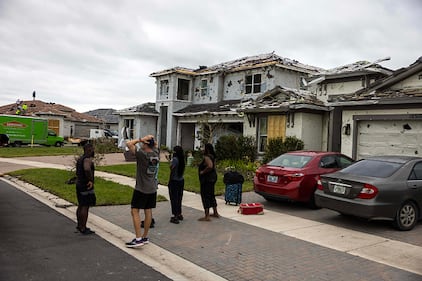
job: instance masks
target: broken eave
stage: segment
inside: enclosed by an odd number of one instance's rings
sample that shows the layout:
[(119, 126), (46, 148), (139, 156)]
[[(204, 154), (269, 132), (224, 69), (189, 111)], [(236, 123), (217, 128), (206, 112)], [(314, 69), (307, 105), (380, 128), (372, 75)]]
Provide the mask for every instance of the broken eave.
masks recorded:
[(415, 104), (422, 104), (422, 97), (405, 97), (401, 98), (378, 98), (359, 100), (340, 101), (332, 102), (328, 102), (328, 105), (331, 106), (335, 107), (342, 106), (349, 106), (370, 105), (394, 105)]
[(178, 113), (173, 113), (172, 115), (176, 117), (194, 117), (206, 115), (217, 116), (231, 115), (235, 115), (239, 114), (235, 111), (226, 111), (214, 112), (206, 111), (202, 111), (200, 112), (196, 112)]
[(250, 113), (264, 113), (283, 112), (287, 112), (293, 110), (301, 110), (322, 111), (327, 111), (331, 110), (328, 107), (324, 106), (302, 103), (298, 103), (296, 104), (291, 104), (278, 106), (268, 107), (262, 107), (250, 108), (239, 110), (237, 111), (242, 112), (243, 112), (247, 114)]
[(153, 116), (158, 117), (159, 115), (159, 113), (140, 112), (118, 112), (118, 115), (123, 116)]

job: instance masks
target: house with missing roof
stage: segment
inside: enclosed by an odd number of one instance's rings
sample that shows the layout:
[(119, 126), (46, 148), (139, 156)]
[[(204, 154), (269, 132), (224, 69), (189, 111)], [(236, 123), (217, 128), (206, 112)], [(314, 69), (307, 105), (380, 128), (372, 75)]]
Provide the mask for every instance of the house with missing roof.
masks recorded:
[[(420, 102), (422, 74), (420, 58), (410, 66), (394, 71), (379, 65), (388, 58), (373, 62), (361, 61), (327, 70), (303, 64), (297, 61), (283, 58), (272, 53), (247, 57), (209, 67), (202, 66), (197, 69), (177, 67), (153, 73), (150, 76), (156, 79), (156, 100), (155, 107), (156, 129), (150, 128), (157, 136), (160, 144), (169, 147), (179, 144), (186, 150), (198, 149), (200, 145), (200, 133), (205, 128), (215, 128), (213, 142), (221, 135), (232, 134), (251, 136), (256, 139), (258, 152), (263, 152), (268, 139), (278, 137), (295, 136), (305, 142), (305, 149), (339, 151), (356, 159), (375, 154), (395, 153), (413, 155), (418, 154), (422, 126), (417, 122), (422, 109)], [(132, 116), (126, 115), (124, 124), (130, 126)], [(144, 115), (139, 110), (137, 114)]]

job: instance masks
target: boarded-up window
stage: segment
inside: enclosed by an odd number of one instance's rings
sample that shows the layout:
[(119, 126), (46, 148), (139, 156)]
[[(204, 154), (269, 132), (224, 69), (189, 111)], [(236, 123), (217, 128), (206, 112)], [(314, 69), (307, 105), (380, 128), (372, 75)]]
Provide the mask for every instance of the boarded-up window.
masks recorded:
[(60, 135), (60, 121), (58, 120), (49, 119), (48, 122), (48, 128), (56, 132), (57, 135)]
[(264, 152), (266, 148), (268, 140), (269, 139), (280, 137), (285, 138), (286, 119), (286, 115), (270, 115), (268, 116), (259, 118), (258, 142), (258, 148), (259, 152)]
[(286, 121), (286, 116), (284, 115), (272, 115), (268, 116), (268, 130), (267, 135), (268, 139), (274, 138), (281, 137), (284, 139), (285, 135)]

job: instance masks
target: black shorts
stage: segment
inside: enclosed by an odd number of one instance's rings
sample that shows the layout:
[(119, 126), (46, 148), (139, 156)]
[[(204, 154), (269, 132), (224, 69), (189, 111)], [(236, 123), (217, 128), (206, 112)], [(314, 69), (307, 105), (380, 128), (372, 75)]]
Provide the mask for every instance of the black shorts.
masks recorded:
[(94, 190), (90, 190), (92, 191), (87, 191), (83, 192), (79, 191), (76, 192), (77, 194), (78, 205), (81, 206), (95, 206), (96, 204), (96, 196)]
[(131, 203), (131, 208), (140, 209), (151, 209), (156, 207), (157, 192), (150, 194), (143, 193), (137, 190), (134, 190)]

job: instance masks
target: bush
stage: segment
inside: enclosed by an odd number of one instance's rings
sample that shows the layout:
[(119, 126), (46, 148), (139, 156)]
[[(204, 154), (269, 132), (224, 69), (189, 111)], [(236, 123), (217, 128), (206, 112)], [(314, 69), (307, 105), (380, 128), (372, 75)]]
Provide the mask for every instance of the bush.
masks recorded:
[(255, 140), (251, 137), (229, 135), (223, 136), (219, 138), (215, 146), (216, 156), (217, 160), (219, 161), (228, 159), (233, 160), (242, 160), (247, 162), (255, 160), (256, 156), (256, 147)]
[(273, 138), (272, 138), (268, 140), (268, 144), (265, 151), (265, 155), (263, 161), (265, 163), (266, 163), (278, 156), (285, 153), (289, 151), (302, 150), (304, 147), (304, 142), (294, 136), (287, 136), (284, 141), (281, 137)]
[(218, 172), (222, 173), (223, 174), (229, 171), (236, 171), (243, 175), (245, 181), (249, 181), (252, 180), (256, 170), (260, 165), (260, 163), (258, 162), (247, 162), (243, 160), (232, 160), (226, 159), (228, 160), (222, 160), (217, 163), (216, 167)]

